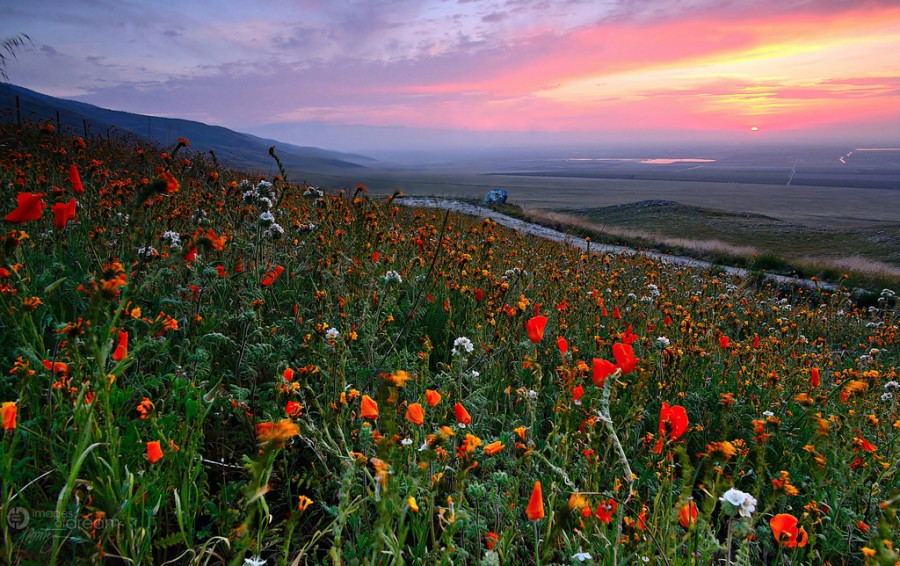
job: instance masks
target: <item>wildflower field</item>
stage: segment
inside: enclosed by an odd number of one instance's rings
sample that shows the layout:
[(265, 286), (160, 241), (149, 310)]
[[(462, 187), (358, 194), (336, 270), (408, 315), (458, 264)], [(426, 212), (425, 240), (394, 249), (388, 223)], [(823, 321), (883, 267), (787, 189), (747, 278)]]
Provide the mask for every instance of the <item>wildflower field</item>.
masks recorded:
[(777, 289), (762, 282), (660, 264), (641, 255), (606, 255), (520, 235), (486, 220), (400, 206), (401, 198), (371, 198), (362, 186), (338, 192), (228, 170), (211, 155), (192, 152), (186, 139), (169, 149), (105, 139), (82, 139), (50, 125), (0, 125), (3, 232), (0, 261), (0, 350), (2, 561), (7, 563), (252, 564), (896, 564), (900, 558), (898, 299), (889, 289), (871, 306), (856, 305), (847, 289)]

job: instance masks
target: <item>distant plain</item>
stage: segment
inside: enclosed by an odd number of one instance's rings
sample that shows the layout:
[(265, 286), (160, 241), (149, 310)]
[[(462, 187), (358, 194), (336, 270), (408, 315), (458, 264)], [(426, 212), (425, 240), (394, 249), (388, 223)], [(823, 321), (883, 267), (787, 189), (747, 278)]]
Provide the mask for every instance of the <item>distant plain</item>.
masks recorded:
[(831, 267), (873, 271), (900, 278), (900, 151), (858, 151), (854, 148), (828, 147), (797, 150), (717, 151), (634, 150), (593, 157), (583, 151), (572, 157), (542, 157), (508, 154), (453, 161), (384, 166), (378, 164), (350, 173), (354, 176), (313, 176), (309, 179), (330, 187), (364, 183), (373, 194), (387, 194), (401, 189), (405, 194), (479, 200), (493, 187), (509, 191), (509, 203), (520, 207), (525, 216), (560, 227), (577, 226), (644, 243), (703, 249), (716, 248), (740, 254), (773, 254), (794, 261), (831, 263)]

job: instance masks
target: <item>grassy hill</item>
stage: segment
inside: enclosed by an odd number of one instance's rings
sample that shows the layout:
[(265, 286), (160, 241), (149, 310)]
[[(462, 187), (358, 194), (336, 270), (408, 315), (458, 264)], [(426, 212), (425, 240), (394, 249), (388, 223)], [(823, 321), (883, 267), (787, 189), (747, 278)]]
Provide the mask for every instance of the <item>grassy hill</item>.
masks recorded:
[(274, 164), (267, 154), (269, 147), (276, 146), (284, 165), (292, 171), (339, 172), (346, 174), (347, 170), (360, 169), (374, 160), (365, 156), (330, 151), (314, 147), (303, 147), (233, 131), (226, 128), (183, 119), (155, 117), (101, 108), (93, 105), (49, 96), (13, 85), (0, 83), (0, 110), (7, 120), (23, 119), (40, 122), (50, 120), (53, 124), (86, 136), (138, 138), (165, 147), (173, 147), (180, 137), (190, 140), (193, 148), (202, 152), (214, 150), (221, 163), (233, 168), (271, 170)]
[(0, 460), (0, 551), (3, 563), (356, 564), (892, 564), (900, 559), (900, 360), (898, 296), (887, 289), (871, 307), (858, 307), (846, 288), (805, 290), (660, 263), (640, 254), (606, 254), (521, 235), (484, 219), (397, 205), (396, 197), (373, 199), (363, 190), (325, 191), (225, 168), (191, 146), (162, 152), (150, 144), (60, 134), (51, 127), (0, 123), (0, 213)]

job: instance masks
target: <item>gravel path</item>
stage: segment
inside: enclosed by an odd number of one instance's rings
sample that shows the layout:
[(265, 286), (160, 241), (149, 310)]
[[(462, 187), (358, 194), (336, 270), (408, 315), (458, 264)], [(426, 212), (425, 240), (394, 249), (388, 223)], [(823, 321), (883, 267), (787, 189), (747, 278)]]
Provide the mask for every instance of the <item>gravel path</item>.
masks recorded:
[[(647, 251), (640, 251), (632, 248), (591, 242), (539, 225), (520, 220), (484, 207), (447, 199), (423, 197), (404, 197), (393, 201), (407, 206), (445, 209), (464, 214), (490, 219), (502, 225), (524, 234), (528, 234), (578, 247), (585, 250), (614, 254), (624, 253), (647, 256), (667, 265), (685, 266), (702, 269), (717, 269), (732, 275), (744, 277), (751, 273), (745, 269), (718, 265), (704, 261), (686, 257)], [(770, 274), (766, 274), (766, 278), (778, 284), (794, 285), (809, 289), (821, 288), (834, 289), (833, 285), (806, 279)]]

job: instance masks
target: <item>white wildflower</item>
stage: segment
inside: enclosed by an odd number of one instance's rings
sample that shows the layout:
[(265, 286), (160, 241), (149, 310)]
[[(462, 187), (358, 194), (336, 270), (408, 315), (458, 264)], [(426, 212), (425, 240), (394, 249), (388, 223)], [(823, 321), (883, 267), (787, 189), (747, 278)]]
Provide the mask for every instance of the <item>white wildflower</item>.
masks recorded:
[(750, 517), (752, 513), (756, 510), (757, 500), (747, 493), (733, 488), (731, 488), (720, 497), (720, 501), (727, 502), (736, 509), (741, 517)]
[(669, 347), (671, 343), (669, 339), (665, 336), (661, 336), (656, 339), (656, 344), (658, 348), (663, 349), (664, 349)]
[(591, 554), (587, 552), (579, 552), (572, 556), (572, 559), (577, 560), (580, 562), (583, 562), (588, 560), (592, 560), (593, 558)]
[(390, 283), (395, 283), (399, 284), (402, 283), (402, 277), (397, 271), (390, 270), (385, 274), (383, 278), (385, 283), (392, 284)]
[(454, 356), (468, 354), (474, 352), (474, 346), (470, 339), (466, 337), (458, 337), (453, 344), (452, 353)]
[(333, 341), (340, 337), (340, 333), (339, 332), (336, 328), (332, 327), (327, 330), (325, 335), (326, 337), (329, 341)]

